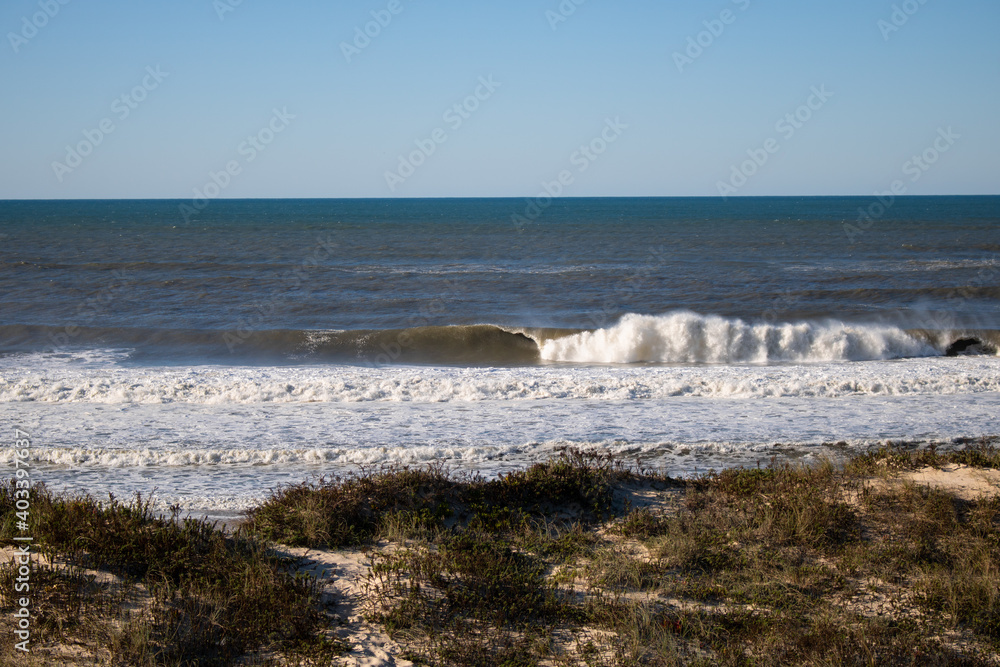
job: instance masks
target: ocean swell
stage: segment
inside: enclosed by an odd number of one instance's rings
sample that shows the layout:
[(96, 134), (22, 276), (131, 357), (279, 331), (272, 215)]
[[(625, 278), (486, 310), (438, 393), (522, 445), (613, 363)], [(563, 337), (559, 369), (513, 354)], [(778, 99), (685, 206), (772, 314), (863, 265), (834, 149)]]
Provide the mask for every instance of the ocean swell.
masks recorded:
[(378, 367), (410, 364), (491, 367), (524, 366), (553, 363), (614, 364), (739, 364), (865, 361), (934, 356), (957, 352), (996, 354), (1000, 338), (995, 331), (952, 331), (903, 328), (891, 325), (848, 323), (833, 319), (792, 322), (749, 322), (736, 318), (677, 311), (661, 315), (626, 314), (615, 325), (595, 330), (505, 326), (492, 324), (446, 325), (390, 329), (337, 330), (155, 330), (138, 327), (113, 328), (73, 327), (71, 331), (50, 326), (26, 325), (0, 325), (0, 356), (35, 354), (80, 359), (97, 350), (112, 351), (136, 363), (152, 365), (243, 364), (313, 364), (344, 363)]

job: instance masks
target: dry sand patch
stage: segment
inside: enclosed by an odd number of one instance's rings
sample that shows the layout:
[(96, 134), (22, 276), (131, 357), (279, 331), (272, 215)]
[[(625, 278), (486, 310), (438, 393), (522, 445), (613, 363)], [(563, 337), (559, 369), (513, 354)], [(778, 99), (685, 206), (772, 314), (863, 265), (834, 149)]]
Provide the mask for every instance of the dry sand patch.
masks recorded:
[(962, 500), (970, 501), (985, 497), (990, 498), (1000, 495), (1000, 470), (976, 468), (958, 464), (952, 464), (939, 467), (927, 467), (901, 474), (901, 479), (910, 481), (921, 486), (929, 486), (955, 496)]
[(338, 659), (338, 664), (348, 667), (411, 667), (414, 663), (398, 657), (403, 649), (377, 626), (367, 622), (364, 618), (365, 595), (363, 590), (371, 565), (367, 552), (356, 549), (339, 549), (335, 550), (296, 548), (283, 548), (281, 552), (303, 559), (297, 571), (316, 577), (320, 582), (323, 593), (323, 601), (336, 619), (336, 636), (350, 646), (350, 650)]

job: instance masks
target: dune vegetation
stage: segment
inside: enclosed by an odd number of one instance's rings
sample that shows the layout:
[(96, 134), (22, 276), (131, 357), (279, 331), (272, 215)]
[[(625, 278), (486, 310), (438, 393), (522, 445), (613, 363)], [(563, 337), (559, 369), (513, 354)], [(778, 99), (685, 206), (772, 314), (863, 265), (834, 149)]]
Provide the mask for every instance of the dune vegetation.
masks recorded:
[[(448, 665), (980, 665), (1000, 665), (1000, 454), (995, 441), (986, 439), (937, 449), (893, 443), (845, 462), (723, 470), (680, 481), (608, 458), (574, 452), (492, 480), (439, 467), (370, 469), (275, 490), (235, 531), (198, 519), (159, 515), (149, 500), (57, 496), (40, 485), (32, 488), (30, 523), (36, 560), (31, 571), (31, 652), (4, 650), (0, 664), (205, 665), (346, 665), (359, 647), (354, 625), (362, 621), (391, 639), (393, 664)], [(305, 565), (322, 553), (359, 554), (357, 619), (340, 613), (343, 573), (319, 575)], [(13, 639), (16, 567), (9, 548), (0, 569), (1, 634)], [(15, 533), (15, 486), (0, 486), (0, 535), (8, 545)], [(944, 484), (941, 480), (972, 480), (964, 486)]]

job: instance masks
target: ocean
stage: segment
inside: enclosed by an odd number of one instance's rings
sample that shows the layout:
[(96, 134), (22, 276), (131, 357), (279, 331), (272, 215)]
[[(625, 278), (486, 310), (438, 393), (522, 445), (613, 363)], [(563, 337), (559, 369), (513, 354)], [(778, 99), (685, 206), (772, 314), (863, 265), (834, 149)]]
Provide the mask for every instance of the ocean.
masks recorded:
[(946, 445), (1000, 434), (1000, 197), (648, 198), (549, 199), (0, 201), (0, 418), (9, 433), (0, 460), (13, 465), (15, 427), (30, 433), (32, 478), (58, 490), (127, 497), (137, 492), (194, 514), (223, 517), (243, 511), (283, 484), (386, 464), (436, 463), (493, 476), (570, 448), (609, 453), (681, 476), (729, 466), (842, 457), (890, 439)]

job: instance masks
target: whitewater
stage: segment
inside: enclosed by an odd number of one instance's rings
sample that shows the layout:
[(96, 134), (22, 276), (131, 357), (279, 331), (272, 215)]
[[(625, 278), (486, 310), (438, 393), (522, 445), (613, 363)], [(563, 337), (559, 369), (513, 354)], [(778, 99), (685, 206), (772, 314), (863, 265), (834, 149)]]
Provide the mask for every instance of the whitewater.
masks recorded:
[(0, 416), (47, 435), (32, 451), (32, 462), (50, 487), (122, 496), (155, 480), (155, 503), (222, 518), (248, 508), (276, 486), (373, 465), (421, 465), (437, 461), (491, 475), (548, 458), (568, 448), (610, 453), (681, 476), (733, 465), (756, 465), (776, 457), (786, 461), (836, 458), (895, 438), (939, 442), (994, 434), (1000, 401), (1000, 366), (994, 353), (945, 357), (940, 346), (958, 334), (942, 334), (938, 342), (894, 327), (822, 323), (749, 324), (737, 319), (678, 312), (657, 316), (627, 315), (610, 327), (537, 340), (541, 363), (501, 367), (339, 364), (150, 366), (134, 362), (128, 348), (21, 353), (0, 357)]
[[(865, 197), (755, 198), (556, 198), (536, 222), (514, 229), (510, 217), (525, 206), (519, 199), (342, 200), (217, 200), (185, 225), (174, 201), (0, 201), (0, 421), (31, 433), (32, 480), (75, 493), (153, 496), (157, 505), (218, 517), (254, 506), (274, 487), (326, 475), (349, 474), (364, 466), (440, 464), (491, 476), (553, 456), (569, 447), (612, 454), (681, 476), (729, 466), (845, 457), (891, 440), (951, 447), (1000, 434), (1000, 292), (999, 197), (900, 197), (874, 227), (854, 241), (844, 238), (843, 225), (870, 203)], [(0, 447), (0, 462), (10, 462), (11, 450)]]

